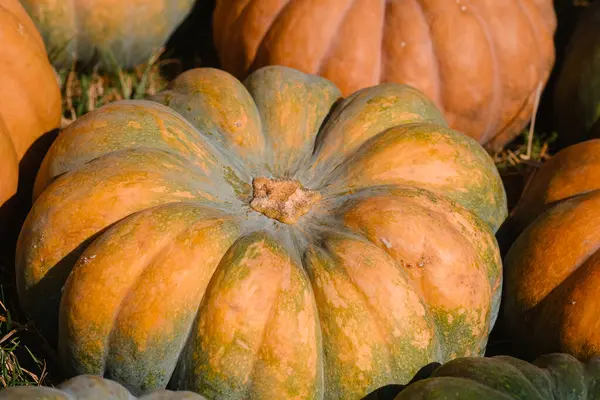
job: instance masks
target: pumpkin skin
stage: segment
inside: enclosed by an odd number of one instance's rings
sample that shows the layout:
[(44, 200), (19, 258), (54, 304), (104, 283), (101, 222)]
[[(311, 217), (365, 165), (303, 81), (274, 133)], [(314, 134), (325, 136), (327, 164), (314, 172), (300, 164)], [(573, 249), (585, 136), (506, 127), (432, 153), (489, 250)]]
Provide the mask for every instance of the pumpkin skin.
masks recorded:
[[(38, 386), (29, 386), (13, 387), (0, 391), (0, 399), (5, 400), (31, 399), (44, 400), (122, 400), (132, 400), (137, 399), (126, 388), (115, 382), (101, 377), (90, 375), (80, 375), (62, 383), (55, 388)], [(140, 400), (205, 400), (205, 398), (195, 393), (187, 391), (174, 392), (165, 390), (160, 390), (140, 397)]]
[(32, 17), (43, 36), (53, 63), (58, 68), (70, 67), (74, 58), (85, 63), (91, 61), (94, 57), (95, 53), (99, 51), (101, 60), (105, 62), (105, 57), (120, 66), (131, 67), (148, 61), (152, 54), (164, 44), (174, 30), (183, 20), (194, 4), (194, 0), (134, 0), (125, 2), (116, 0), (23, 0), (23, 4)]
[(576, 143), (591, 137), (600, 137), (600, 107), (600, 33), (597, 28), (600, 21), (600, 3), (596, 2), (589, 5), (583, 13), (569, 44), (564, 65), (559, 76), (555, 92), (555, 111), (557, 126), (562, 143), (571, 144)]
[(595, 298), (600, 280), (600, 258), (597, 250), (600, 245), (600, 236), (597, 231), (600, 216), (597, 211), (600, 206), (600, 140), (591, 140), (565, 148), (540, 168), (526, 190), (511, 219), (514, 232), (520, 232), (504, 259), (505, 277), (504, 322), (518, 343), (524, 344), (528, 354), (535, 355), (557, 351), (572, 354), (581, 359), (587, 359), (600, 353), (600, 313), (596, 306)]
[(460, 1), (403, 0), (380, 1), (364, 0), (270, 0), (217, 0), (213, 26), (215, 46), (223, 68), (241, 79), (251, 71), (266, 65), (284, 65), (331, 79), (346, 96), (359, 89), (385, 82), (409, 83), (423, 92), (442, 110), (450, 126), (474, 138), (491, 150), (497, 150), (518, 135), (531, 117), (538, 84), (545, 85), (554, 61), (553, 35), (557, 25), (552, 0)]
[(60, 91), (52, 68), (48, 61), (43, 42), (32, 21), (17, 0), (0, 0), (0, 37), (2, 37), (2, 49), (0, 53), (0, 206), (17, 192), (19, 162), (34, 142), (44, 134), (59, 126), (61, 115), (61, 102)]
[(446, 127), (440, 112), (421, 93), (406, 85), (388, 84), (360, 91), (345, 100), (330, 81), (283, 67), (266, 67), (250, 75), (243, 85), (227, 72), (211, 69), (194, 69), (181, 75), (151, 101), (129, 101), (109, 104), (77, 120), (61, 133), (46, 156), (36, 182), (37, 200), (23, 227), (17, 249), (17, 282), (22, 306), (48, 332), (58, 327), (59, 354), (68, 372), (103, 375), (122, 383), (135, 394), (166, 387), (193, 390), (211, 399), (358, 398), (384, 383), (407, 380), (426, 362), (482, 353), (498, 310), (501, 287), (501, 264), (493, 231), (506, 216), (506, 199), (497, 170), (488, 154), (475, 141)]
[(596, 357), (585, 364), (568, 354), (557, 353), (545, 355), (537, 359), (531, 364), (515, 358), (506, 356), (497, 356), (489, 358), (471, 357), (455, 359), (437, 368), (430, 377), (410, 385), (397, 396), (394, 400), (448, 400), (453, 399), (468, 400), (472, 399), (507, 400), (590, 400), (600, 398), (600, 358)]

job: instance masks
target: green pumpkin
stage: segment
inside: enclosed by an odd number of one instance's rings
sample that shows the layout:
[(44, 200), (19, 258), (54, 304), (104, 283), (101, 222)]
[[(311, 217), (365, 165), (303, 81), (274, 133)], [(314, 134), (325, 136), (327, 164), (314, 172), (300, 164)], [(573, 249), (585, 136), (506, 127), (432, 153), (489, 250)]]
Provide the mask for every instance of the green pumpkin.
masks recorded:
[(420, 92), (406, 85), (384, 84), (360, 91), (345, 99), (330, 81), (287, 68), (274, 66), (257, 70), (242, 83), (223, 71), (208, 69), (189, 70), (151, 100), (111, 103), (78, 119), (60, 134), (45, 158), (36, 181), (36, 200), (19, 237), (16, 267), (22, 308), (46, 331), (58, 331), (58, 351), (67, 373), (103, 375), (125, 384), (136, 395), (167, 386), (196, 391), (213, 400), (272, 399), (357, 399), (388, 382), (407, 382), (424, 363), (482, 354), (498, 311), (502, 282), (501, 261), (493, 232), (506, 216), (506, 196), (492, 159), (475, 140), (448, 128), (439, 110)]
[[(49, 400), (132, 400), (136, 399), (125, 387), (111, 380), (97, 376), (89, 375), (80, 375), (62, 383), (55, 388), (38, 386), (29, 386), (13, 387), (0, 391), (0, 400), (18, 400), (22, 399)], [(187, 391), (176, 391), (159, 390), (140, 397), (140, 400), (205, 400), (205, 398), (195, 393)]]
[(455, 359), (437, 368), (428, 379), (419, 380), (402, 390), (395, 400), (533, 400), (593, 400), (600, 399), (600, 357), (594, 358), (585, 365), (569, 354), (555, 353), (545, 355), (530, 363), (509, 356), (498, 356), (489, 358), (469, 357)]

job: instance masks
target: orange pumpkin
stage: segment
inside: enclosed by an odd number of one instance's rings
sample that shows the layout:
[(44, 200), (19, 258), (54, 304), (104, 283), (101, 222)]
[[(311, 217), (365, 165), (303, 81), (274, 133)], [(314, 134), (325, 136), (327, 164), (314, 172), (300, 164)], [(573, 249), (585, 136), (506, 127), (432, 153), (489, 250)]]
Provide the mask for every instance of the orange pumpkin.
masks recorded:
[(19, 162), (37, 139), (59, 126), (61, 115), (61, 96), (56, 77), (49, 63), (42, 40), (32, 21), (17, 0), (0, 0), (0, 36), (1, 40), (0, 59), (0, 206), (16, 193)]
[(398, 0), (381, 1), (363, 0), (217, 0), (213, 23), (215, 45), (224, 69), (239, 77), (244, 77), (251, 71), (266, 65), (284, 65), (310, 73), (316, 73), (334, 81), (346, 96), (359, 89), (383, 82), (396, 82), (409, 84), (421, 90), (442, 109), (451, 127), (466, 133), (495, 151), (519, 134), (532, 115), (537, 87), (546, 83), (554, 61), (553, 37), (556, 21), (552, 0), (508, 0), (496, 1), (472, 0), (468, 1)]
[(90, 62), (99, 51), (101, 61), (109, 60), (120, 66), (131, 67), (147, 61), (157, 49), (163, 46), (173, 31), (183, 20), (194, 4), (194, 0), (23, 0), (23, 4), (30, 14), (40, 30), (48, 47), (53, 64), (59, 67), (70, 67), (74, 58), (83, 62)]
[(600, 140), (591, 140), (567, 148), (559, 152), (539, 170), (526, 190), (511, 219), (515, 232), (521, 232), (505, 257), (505, 298), (504, 302), (506, 326), (518, 342), (526, 345), (526, 349), (534, 355), (555, 351), (565, 352), (585, 360), (594, 355), (600, 355), (600, 310), (597, 305), (597, 293), (600, 282), (600, 229)]
[(129, 101), (109, 104), (77, 120), (60, 134), (45, 158), (36, 183), (37, 200), (22, 229), (17, 250), (18, 287), (23, 308), (49, 332), (58, 328), (60, 356), (68, 372), (104, 375), (124, 384), (136, 394), (166, 386), (196, 391), (210, 398), (270, 399), (275, 398), (358, 398), (386, 383), (408, 381), (421, 366), (432, 361), (482, 353), (499, 305), (501, 266), (493, 231), (506, 216), (506, 199), (497, 170), (488, 154), (472, 139), (448, 128), (436, 106), (408, 85), (388, 84), (360, 91), (345, 99), (330, 81), (283, 67), (267, 67), (252, 74), (243, 85), (228, 73), (210, 68), (186, 71), (152, 101)]

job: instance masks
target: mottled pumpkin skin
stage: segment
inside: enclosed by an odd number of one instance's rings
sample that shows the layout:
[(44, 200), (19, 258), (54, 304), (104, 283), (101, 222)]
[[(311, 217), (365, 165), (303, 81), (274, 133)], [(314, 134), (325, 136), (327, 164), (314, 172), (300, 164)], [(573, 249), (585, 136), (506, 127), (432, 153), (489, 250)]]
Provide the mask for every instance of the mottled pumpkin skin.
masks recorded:
[[(502, 268), (493, 232), (506, 216), (506, 199), (495, 165), (477, 142), (447, 127), (439, 111), (419, 92), (405, 85), (388, 84), (360, 91), (345, 99), (330, 81), (283, 67), (267, 67), (254, 72), (243, 84), (222, 70), (198, 69), (184, 73), (152, 101), (131, 101), (109, 104), (74, 122), (60, 134), (44, 161), (36, 183), (37, 200), (22, 229), (17, 250), (18, 289), (24, 309), (49, 332), (58, 328), (60, 357), (69, 372), (104, 375), (121, 382), (136, 394), (166, 386), (196, 391), (211, 399), (355, 399), (388, 382), (407, 381), (425, 363), (482, 353), (498, 311)], [(259, 212), (258, 178), (287, 179), (284, 186), (299, 181), (306, 190), (299, 187), (280, 207)], [(267, 203), (284, 192), (266, 188)], [(291, 210), (297, 218), (282, 224), (282, 213)]]
[(590, 137), (600, 137), (600, 31), (597, 27), (600, 23), (600, 3), (596, 2), (586, 8), (569, 43), (566, 59), (558, 80), (555, 92), (555, 114), (560, 137), (565, 143), (574, 144)]
[(557, 400), (594, 400), (600, 398), (600, 357), (594, 358), (585, 365), (569, 354), (556, 353), (542, 356), (531, 364), (518, 359), (506, 356), (497, 356), (489, 358), (471, 357), (455, 359), (437, 368), (430, 377), (410, 385), (397, 396), (394, 400)]
[[(123, 386), (113, 381), (96, 376), (90, 375), (80, 375), (62, 383), (55, 388), (38, 386), (27, 386), (13, 387), (0, 391), (0, 400), (29, 400), (33, 399), (38, 400), (133, 400), (137, 399)], [(175, 391), (159, 390), (138, 398), (141, 400), (205, 400), (205, 398), (195, 393), (187, 391)]]
[(556, 351), (570, 353), (583, 360), (600, 354), (600, 311), (597, 306), (597, 293), (600, 282), (600, 233), (597, 228), (600, 223), (600, 140), (590, 140), (567, 148), (559, 152), (539, 170), (526, 190), (511, 219), (514, 231), (520, 233), (504, 259), (505, 273), (505, 284), (504, 315), (507, 326), (517, 341), (526, 344), (525, 348), (533, 355)]
[(48, 61), (43, 42), (32, 21), (17, 0), (0, 0), (0, 36), (1, 40), (0, 61), (0, 206), (16, 193), (17, 186), (19, 162), (30, 147), (40, 136), (59, 126), (61, 113), (61, 104), (60, 91), (52, 68)]
[(224, 69), (241, 78), (257, 68), (268, 65), (283, 65), (323, 76), (333, 81), (346, 96), (359, 89), (385, 82), (396, 82), (412, 85), (426, 94), (443, 112), (451, 127), (467, 134), (493, 150), (499, 149), (519, 134), (531, 117), (538, 84), (545, 85), (554, 62), (553, 34), (557, 25), (552, 0), (465, 0), (447, 1), (425, 0), (217, 0), (213, 25), (215, 46)]
[(88, 63), (98, 51), (102, 61), (116, 62), (120, 66), (131, 67), (147, 61), (156, 50), (163, 46), (173, 31), (183, 20), (194, 4), (193, 0), (22, 0), (23, 4), (30, 14), (41, 32), (54, 65), (58, 67), (70, 67), (73, 58)]

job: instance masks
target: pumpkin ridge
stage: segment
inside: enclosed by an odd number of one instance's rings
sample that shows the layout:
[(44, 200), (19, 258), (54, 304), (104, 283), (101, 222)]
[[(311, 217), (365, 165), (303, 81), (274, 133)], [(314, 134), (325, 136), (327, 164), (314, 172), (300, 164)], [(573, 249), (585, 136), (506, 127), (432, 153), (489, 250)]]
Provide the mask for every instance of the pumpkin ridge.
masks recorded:
[(339, 20), (335, 29), (336, 33), (331, 39), (321, 58), (320, 59), (316, 69), (316, 74), (319, 75), (321, 74), (323, 69), (327, 63), (331, 55), (333, 49), (337, 43), (337, 39), (339, 35), (339, 29), (348, 15), (351, 9), (357, 4), (357, 0), (349, 1), (345, 10), (342, 16)]
[[(517, 375), (516, 379), (521, 377), (522, 383), (526, 383), (528, 389), (539, 395), (539, 399), (532, 399), (528, 396), (527, 400), (544, 400), (543, 395), (539, 391), (537, 386), (518, 368), (512, 364), (505, 361), (499, 360), (493, 357), (485, 358), (465, 357), (467, 358), (452, 360), (437, 368), (431, 376), (435, 378), (445, 377), (450, 378), (461, 378), (465, 371), (469, 373), (469, 380), (491, 389), (500, 394), (506, 394), (503, 390), (502, 386), (494, 387), (500, 383), (504, 383), (508, 385), (509, 390), (511, 385), (510, 379), (508, 382), (500, 379), (509, 371)], [(501, 376), (493, 375), (495, 367), (500, 370)], [(516, 395), (525, 393), (510, 393)]]
[[(577, 213), (576, 209), (580, 204), (591, 200), (588, 198), (600, 197), (600, 190), (595, 190), (588, 194), (588, 193), (574, 196), (564, 200), (559, 200), (558, 204), (547, 210), (536, 218), (537, 219), (524, 229), (515, 243), (517, 246), (510, 249), (505, 258), (505, 266), (512, 264), (510, 261), (515, 256), (511, 253), (518, 254), (520, 250), (518, 244), (522, 242), (521, 246), (526, 246), (532, 239), (532, 234), (539, 230), (544, 230), (543, 222), (553, 217), (555, 213), (566, 214), (570, 216)], [(571, 271), (561, 280), (556, 282), (556, 286), (549, 290), (532, 305), (527, 309), (523, 309), (521, 313), (534, 313), (533, 310), (542, 308), (547, 301), (545, 299), (551, 299), (553, 293), (559, 292), (568, 286), (568, 281), (575, 280), (576, 272), (600, 251), (600, 241), (585, 254), (581, 254)], [(577, 203), (572, 209), (571, 203)]]
[[(315, 301), (321, 311), (319, 315), (323, 337), (325, 352), (326, 385), (330, 388), (327, 398), (350, 398), (397, 380), (408, 381), (417, 369), (412, 365), (407, 369), (407, 361), (416, 358), (425, 361), (436, 357), (440, 347), (436, 337), (433, 318), (405, 272), (398, 268), (390, 257), (365, 238), (347, 230), (324, 230), (321, 239), (306, 251), (303, 264), (309, 275)], [(407, 307), (397, 307), (391, 315), (376, 312), (373, 302), (390, 304), (394, 294), (398, 300), (405, 303)], [(369, 269), (374, 273), (380, 270), (393, 270), (396, 278), (391, 285), (380, 281), (364, 270)], [(383, 324), (377, 324), (379, 333), (383, 328), (390, 336), (386, 339), (383, 335), (364, 336), (365, 330), (372, 334), (372, 326), (385, 318), (389, 319)], [(350, 246), (359, 243), (362, 249), (374, 249), (373, 253), (360, 256), (352, 252)], [(365, 288), (373, 290), (378, 286), (385, 292), (389, 292), (392, 297), (367, 295)], [(402, 314), (407, 314), (411, 321), (415, 321), (420, 330), (417, 334), (407, 327), (408, 322), (402, 319)], [(341, 349), (355, 353), (355, 363), (350, 363), (347, 356), (335, 356)], [(411, 313), (417, 309), (418, 317)], [(361, 284), (355, 279), (360, 275)], [(344, 249), (351, 251), (346, 254)]]
[(446, 107), (444, 102), (443, 85), (442, 74), (440, 70), (439, 63), (440, 60), (436, 44), (434, 42), (432, 32), (432, 25), (426, 15), (424, 5), (421, 0), (413, 0), (423, 19), (426, 23), (428, 27), (428, 35), (430, 46), (432, 60), (432, 64), (436, 72), (437, 79), (434, 79), (435, 85), (435, 99), (436, 105), (442, 113), (446, 113)]
[[(276, 306), (282, 300), (280, 300), (282, 288), (282, 282), (283, 278), (280, 278), (277, 288), (277, 292), (275, 296), (275, 300), (271, 304), (269, 311), (269, 314), (265, 322), (263, 331), (261, 336), (260, 343), (257, 350), (248, 376), (253, 378), (255, 376), (259, 357), (261, 351), (265, 344), (267, 336), (269, 332), (269, 327), (275, 318)], [(251, 393), (254, 385), (249, 385), (246, 390), (246, 396)]]
[[(497, 53), (497, 46), (493, 39), (492, 35), (490, 31), (489, 24), (483, 22), (487, 22), (483, 15), (473, 3), (471, 0), (462, 0), (468, 3), (473, 14), (478, 22), (480, 27), (485, 34), (487, 41), (489, 50), (489, 54), (493, 61), (492, 63), (494, 80), (492, 94), (492, 101), (489, 102), (488, 109), (488, 115), (485, 129), (483, 129), (484, 134), (480, 139), (480, 141), (487, 142), (491, 140), (490, 136), (497, 127), (494, 124), (493, 116), (495, 110), (499, 109), (500, 100), (504, 91), (502, 86), (500, 83), (500, 65)], [(515, 1), (520, 5), (520, 0)]]
[[(106, 361), (109, 356), (109, 348), (108, 344), (112, 342), (115, 331), (116, 322), (125, 302), (131, 290), (142, 275), (144, 270), (150, 264), (168, 247), (172, 244), (172, 240), (185, 231), (186, 227), (182, 227), (178, 232), (169, 232), (164, 236), (160, 237), (157, 246), (153, 246), (150, 251), (146, 245), (144, 253), (150, 257), (139, 262), (137, 274), (130, 281), (117, 306), (113, 311), (113, 318), (109, 319), (110, 326), (108, 330), (108, 334), (104, 336), (104, 351), (99, 365), (91, 370), (88, 364), (83, 370), (89, 372), (95, 369), (95, 372), (106, 371)], [(88, 255), (95, 247), (100, 245), (104, 240), (107, 240), (104, 232), (89, 245), (83, 252), (72, 268), (70, 276), (77, 272), (76, 270), (95, 258), (94, 254)], [(128, 224), (128, 220), (132, 219), (142, 219), (144, 215), (152, 212), (152, 209), (147, 209), (130, 215), (122, 219), (110, 228), (109, 231), (116, 230)], [(65, 283), (65, 287), (69, 286), (70, 277)], [(156, 208), (168, 206), (169, 205), (161, 205)], [(132, 269), (130, 263), (128, 269)]]
[[(390, 344), (382, 333), (380, 326), (389, 325), (382, 321), (381, 315), (380, 315), (370, 301), (370, 297), (365, 293), (364, 288), (357, 284), (355, 277), (353, 277), (343, 265), (343, 261), (337, 256), (335, 251), (331, 249), (328, 243), (324, 243), (324, 247), (322, 242), (320, 249), (325, 252), (331, 261), (339, 266), (338, 269), (343, 272), (348, 281), (352, 283), (356, 287), (356, 291), (360, 296), (365, 307), (368, 311), (368, 313), (374, 321), (373, 328), (385, 348), (387, 357), (385, 361), (390, 372), (392, 370), (391, 366), (393, 365), (391, 356), (393, 353)], [(372, 243), (370, 240), (362, 235), (358, 235), (347, 228), (344, 230), (346, 231), (338, 232), (338, 235), (352, 237), (354, 237), (358, 240), (363, 240), (367, 242)], [(385, 379), (389, 382), (393, 382), (393, 380), (390, 373), (390, 376)], [(391, 257), (388, 257), (392, 263), (397, 264)], [(418, 293), (421, 298), (421, 302), (423, 303), (422, 295)], [(404, 271), (400, 270), (402, 274), (406, 275)], [(437, 331), (437, 326), (433, 328)]]
[[(101, 251), (117, 245), (114, 239), (115, 234), (125, 235), (126, 241), (119, 245), (123, 247), (141, 245), (147, 250), (149, 240), (158, 240), (142, 263), (138, 265), (137, 274), (127, 279), (126, 287), (121, 287), (117, 299), (118, 304), (110, 302), (106, 305), (113, 316), (106, 319), (110, 322), (102, 326), (104, 331), (96, 333), (104, 343), (101, 355), (94, 347), (94, 336), (89, 336), (94, 318), (84, 316), (81, 322), (69, 323), (67, 318), (63, 323), (69, 329), (62, 332), (72, 333), (84, 328), (88, 334), (72, 354), (80, 359), (75, 368), (77, 373), (84, 371), (108, 376), (115, 380), (135, 382), (133, 392), (138, 383), (145, 389), (165, 386), (177, 363), (173, 356), (157, 359), (157, 355), (166, 350), (165, 344), (177, 346), (179, 354), (189, 335), (177, 335), (182, 330), (190, 330), (196, 313), (190, 312), (182, 315), (182, 319), (171, 317), (167, 324), (176, 328), (174, 336), (164, 332), (147, 331), (135, 325), (133, 330), (128, 324), (131, 319), (139, 319), (143, 322), (149, 320), (144, 309), (139, 315), (131, 314), (130, 303), (140, 302), (140, 297), (133, 292), (145, 281), (157, 282), (156, 273), (168, 281), (173, 275), (167, 271), (171, 269), (165, 254), (173, 254), (187, 246), (180, 238), (193, 238), (197, 231), (208, 236), (234, 226), (236, 219), (218, 210), (191, 203), (168, 203), (140, 211), (120, 221), (87, 247), (73, 269), (71, 276), (78, 276), (77, 268), (86, 265), (95, 269), (86, 273), (107, 273), (99, 271), (104, 257)], [(64, 298), (67, 304), (61, 304), (61, 308), (73, 308), (67, 303), (76, 301), (76, 296), (82, 289), (71, 284), (71, 277), (65, 286)], [(59, 347), (63, 354), (71, 354), (73, 339), (62, 333)], [(85, 363), (87, 357), (93, 357), (95, 353), (102, 356), (102, 365), (95, 370)], [(144, 238), (140, 237), (146, 225), (154, 228)], [(128, 373), (126, 366), (134, 364), (133, 374)], [(200, 265), (187, 271), (199, 271)], [(129, 361), (123, 354), (132, 354)], [(101, 275), (101, 282), (108, 280)], [(178, 264), (177, 271), (183, 271)], [(110, 273), (117, 272), (113, 267)], [(153, 344), (158, 338), (159, 344)], [(67, 348), (66, 342), (72, 345)]]
[[(246, 58), (254, 61), (248, 66), (244, 66), (244, 71), (243, 69), (242, 75), (246, 75), (261, 68), (259, 65), (259, 56), (265, 45), (265, 41), (269, 34), (271, 26), (274, 26), (284, 13), (286, 8), (290, 6), (295, 0), (283, 0), (285, 1), (280, 8), (273, 17), (269, 25), (263, 32), (255, 47), (253, 57), (246, 57)], [(246, 7), (244, 11), (248, 10), (248, 5), (253, 2), (257, 3), (265, 0), (250, 0)]]
[[(394, 184), (417, 186), (458, 202), (481, 218), (495, 231), (506, 216), (506, 200), (499, 176), (489, 155), (472, 139), (448, 128), (425, 122), (415, 122), (395, 126), (378, 133), (368, 138), (356, 149), (345, 156), (326, 176), (323, 194), (330, 195), (339, 192), (341, 186), (357, 190), (368, 186)], [(452, 146), (452, 155), (458, 159), (450, 161), (437, 154), (424, 154), (422, 167), (428, 165), (432, 168), (435, 162), (443, 162), (446, 167), (450, 165), (455, 168), (445, 170), (451, 173), (444, 179), (433, 180), (421, 179), (409, 170), (407, 162), (398, 158), (398, 152), (413, 142), (428, 142), (427, 148), (431, 152), (432, 144), (438, 144), (440, 153)], [(471, 172), (474, 164), (486, 167), (478, 180), (474, 178)], [(491, 210), (480, 206), (490, 203), (495, 205)], [(462, 181), (461, 190), (454, 190), (454, 186)], [(469, 160), (463, 160), (460, 155), (469, 153)], [(391, 149), (397, 145), (395, 156), (391, 157)], [(379, 167), (371, 162), (378, 157)], [(403, 155), (414, 156), (409, 154), (404, 151)], [(494, 200), (488, 199), (491, 195)]]
[(585, 267), (591, 259), (598, 255), (600, 248), (600, 242), (594, 248), (580, 258), (575, 264), (572, 271), (563, 279), (554, 287), (550, 290), (534, 304), (528, 308), (520, 311), (521, 314), (526, 316), (531, 314), (536, 315), (536, 312), (544, 310), (550, 304), (555, 301), (555, 297), (572, 291), (572, 283), (577, 281), (580, 273), (582, 273), (582, 267)]

